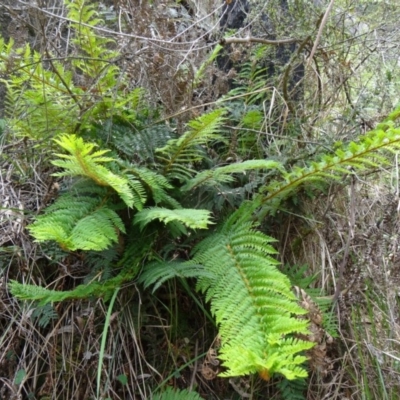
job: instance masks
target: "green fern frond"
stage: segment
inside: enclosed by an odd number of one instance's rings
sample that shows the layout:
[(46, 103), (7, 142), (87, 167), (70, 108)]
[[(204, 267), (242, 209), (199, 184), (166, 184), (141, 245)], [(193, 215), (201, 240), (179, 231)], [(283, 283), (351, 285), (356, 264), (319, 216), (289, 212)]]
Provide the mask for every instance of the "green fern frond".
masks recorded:
[(168, 126), (162, 125), (157, 125), (141, 129), (131, 125), (117, 121), (107, 121), (103, 124), (95, 126), (92, 133), (93, 137), (101, 137), (116, 148), (121, 154), (130, 159), (137, 160), (141, 165), (145, 162), (155, 162), (155, 149), (164, 147), (168, 141), (172, 139), (176, 136)]
[(68, 291), (59, 291), (47, 289), (36, 285), (22, 284), (16, 281), (10, 281), (9, 287), (12, 294), (16, 297), (22, 300), (35, 300), (39, 301), (39, 305), (43, 305), (54, 302), (61, 302), (70, 299), (87, 299), (91, 297), (109, 299), (113, 292), (125, 282), (133, 277), (133, 274), (128, 276), (122, 273), (104, 282), (93, 282), (77, 286), (75, 289)]
[(302, 379), (290, 380), (284, 378), (276, 385), (280, 391), (283, 400), (306, 400), (305, 394), (307, 390), (307, 384), (306, 380)]
[(184, 262), (173, 261), (169, 262), (154, 262), (150, 263), (145, 266), (139, 279), (139, 282), (143, 284), (145, 288), (153, 285), (153, 292), (157, 290), (163, 283), (172, 278), (198, 278), (202, 276), (212, 278), (210, 272), (206, 271), (202, 265), (191, 263), (193, 262)]
[(173, 208), (181, 208), (181, 206), (177, 200), (176, 200), (167, 193), (167, 190), (173, 188), (172, 186), (164, 176), (156, 172), (144, 167), (138, 167), (129, 163), (125, 162), (119, 162), (124, 168), (123, 173), (125, 173), (129, 176), (133, 176), (139, 180), (142, 184), (151, 194), (153, 201), (157, 204), (163, 204), (169, 206)]
[[(325, 181), (329, 179), (336, 180), (343, 179), (343, 175), (348, 175), (355, 171), (363, 171), (381, 165), (390, 164), (390, 160), (386, 153), (397, 152), (400, 148), (400, 128), (395, 127), (394, 121), (389, 119), (380, 125), (375, 129), (360, 137), (357, 143), (353, 142), (340, 147), (332, 154), (326, 154), (322, 156), (319, 161), (311, 161), (307, 167), (295, 167), (289, 172), (284, 172), (281, 179), (277, 179), (271, 182), (262, 189), (263, 197), (262, 201), (265, 205), (267, 209), (275, 209), (281, 200), (294, 193), (297, 187), (308, 182), (319, 181)], [(392, 113), (393, 118), (397, 118), (400, 111), (396, 111)]]
[[(98, 16), (93, 4), (89, 4), (84, 0), (68, 0), (66, 3), (68, 10), (68, 16), (72, 31), (77, 33), (72, 36), (72, 40), (77, 47), (83, 52), (85, 57), (81, 59), (77, 58), (73, 60), (75, 66), (83, 73), (93, 78), (99, 78), (102, 71), (107, 65), (106, 60), (109, 60), (116, 56), (118, 53), (110, 49), (110, 43), (114, 43), (114, 40), (108, 37), (103, 37), (96, 35), (93, 28), (104, 23)], [(105, 62), (98, 62), (103, 59)]]
[(42, 139), (58, 133), (71, 131), (79, 118), (79, 105), (77, 100), (82, 91), (74, 85), (71, 72), (66, 70), (58, 60), (52, 60), (50, 69), (43, 61), (43, 55), (32, 51), (28, 44), (21, 48), (15, 48), (12, 40), (7, 46), (0, 42), (0, 70), (4, 71), (7, 79), (2, 79), (7, 88), (7, 113), (10, 117), (10, 125), (14, 132), (32, 138), (38, 138)]
[(67, 292), (63, 292), (47, 289), (36, 285), (22, 284), (16, 281), (11, 280), (9, 284), (9, 288), (12, 294), (16, 297), (22, 300), (38, 300), (40, 306), (51, 303), (55, 297), (57, 301), (62, 301), (68, 297)]
[(34, 305), (33, 309), (32, 318), (32, 319), (37, 320), (40, 327), (46, 327), (53, 320), (57, 320), (59, 317), (58, 313), (57, 313), (52, 304), (47, 304), (42, 306), (38, 305)]
[(71, 193), (64, 194), (52, 205), (46, 209), (44, 214), (37, 217), (35, 222), (28, 226), (29, 231), (35, 238), (39, 242), (51, 240), (55, 241), (65, 250), (69, 250), (73, 251), (78, 249), (99, 251), (105, 249), (113, 243), (118, 242), (118, 231), (125, 232), (125, 227), (121, 219), (118, 215), (111, 207), (107, 207), (108, 195), (105, 188), (99, 193), (98, 187), (94, 186), (95, 190), (91, 193), (91, 185), (88, 181), (84, 191), (78, 191), (76, 187), (71, 189)]
[(276, 252), (270, 244), (273, 240), (255, 229), (254, 224), (247, 220), (252, 211), (246, 210), (246, 204), (231, 217), (217, 233), (208, 237), (195, 248), (193, 262), (201, 264), (212, 274), (212, 278), (201, 277), (198, 282), (198, 289), (206, 293), (206, 299), (211, 302), (211, 310), (218, 324), (222, 343), (220, 355), (227, 370), (222, 376), (236, 376), (258, 372), (262, 375), (280, 373), (290, 379), (307, 376), (306, 372), (301, 366), (307, 358), (297, 354), (312, 347), (312, 343), (289, 338), (293, 333), (307, 333), (307, 322), (294, 317), (306, 313), (297, 303), (296, 298), (292, 292), (289, 279), (275, 268), (278, 262), (270, 256)]
[(185, 184), (181, 190), (188, 191), (200, 186), (207, 185), (214, 185), (221, 183), (231, 182), (235, 179), (231, 174), (240, 173), (245, 174), (248, 170), (271, 169), (282, 169), (281, 164), (275, 161), (269, 160), (249, 160), (238, 163), (233, 163), (226, 166), (216, 168), (212, 170), (206, 170), (199, 173)]
[(153, 400), (203, 400), (203, 398), (199, 396), (196, 392), (191, 392), (187, 390), (181, 389), (173, 389), (169, 387), (162, 393), (153, 394), (152, 399)]
[[(82, 176), (90, 178), (97, 184), (101, 186), (108, 186), (113, 188), (129, 208), (133, 206), (140, 209), (142, 206), (142, 200), (141, 196), (142, 190), (135, 186), (134, 181), (130, 181), (125, 177), (116, 175), (101, 164), (116, 161), (112, 158), (103, 156), (110, 150), (100, 150), (93, 152), (96, 145), (92, 143), (86, 143), (80, 138), (75, 135), (64, 135), (59, 139), (55, 139), (56, 143), (72, 155), (55, 154), (63, 160), (58, 160), (52, 161), (53, 164), (65, 170), (54, 174), (56, 176)], [(136, 188), (136, 196), (133, 195), (131, 187)]]
[(134, 219), (134, 223), (139, 225), (143, 229), (146, 225), (154, 220), (158, 219), (166, 224), (172, 222), (178, 222), (192, 229), (207, 229), (208, 225), (213, 223), (210, 219), (211, 215), (210, 211), (206, 210), (186, 209), (178, 209), (174, 210), (158, 207), (153, 207), (151, 208), (145, 209), (137, 213)]
[(136, 277), (153, 244), (154, 235), (146, 236), (139, 236), (139, 232), (130, 232), (133, 238), (128, 242), (127, 247), (119, 263), (117, 263), (117, 267), (122, 267), (118, 275), (103, 282), (96, 281), (83, 284), (70, 291), (58, 291), (48, 289), (34, 285), (22, 284), (16, 281), (11, 281), (9, 285), (11, 293), (16, 297), (22, 300), (39, 300), (39, 305), (43, 305), (53, 302), (58, 302), (70, 299), (87, 299), (91, 297), (100, 298), (107, 300), (111, 297), (115, 290)]
[(186, 180), (194, 174), (192, 167), (194, 163), (202, 160), (205, 156), (204, 148), (210, 141), (224, 141), (223, 137), (219, 132), (224, 121), (225, 109), (218, 109), (206, 114), (205, 114), (188, 123), (189, 130), (183, 134), (180, 138), (168, 141), (167, 145), (162, 148), (156, 150), (159, 160), (164, 166), (164, 172), (166, 176), (170, 176), (176, 179)]

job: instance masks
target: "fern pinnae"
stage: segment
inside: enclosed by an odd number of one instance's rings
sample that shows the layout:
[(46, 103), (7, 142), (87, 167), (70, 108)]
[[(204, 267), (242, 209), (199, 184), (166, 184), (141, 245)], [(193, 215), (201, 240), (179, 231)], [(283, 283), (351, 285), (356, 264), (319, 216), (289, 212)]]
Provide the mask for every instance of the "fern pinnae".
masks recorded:
[(304, 168), (296, 167), (290, 172), (283, 173), (282, 179), (278, 179), (270, 183), (262, 189), (262, 193), (269, 192), (263, 196), (262, 203), (267, 204), (273, 204), (274, 199), (282, 200), (287, 194), (292, 194), (296, 187), (304, 183), (310, 182), (314, 180), (329, 179), (339, 179), (345, 174), (351, 173), (351, 168), (362, 171), (370, 167), (374, 167), (390, 162), (385, 155), (377, 153), (384, 151), (398, 151), (400, 148), (400, 128), (394, 128), (392, 120), (384, 124), (385, 130), (377, 128), (360, 138), (359, 143), (352, 142), (337, 149), (333, 155), (326, 154), (322, 156), (320, 161), (314, 161)]
[(220, 108), (203, 115), (188, 123), (189, 130), (184, 133), (180, 138), (169, 140), (166, 146), (155, 151), (158, 153), (158, 158), (163, 165), (164, 174), (185, 181), (191, 178), (194, 173), (191, 167), (191, 164), (204, 158), (204, 150), (201, 146), (206, 146), (209, 142), (217, 140), (224, 141), (222, 135), (218, 133), (224, 121), (224, 117), (225, 109)]
[(118, 232), (125, 232), (125, 227), (121, 219), (115, 211), (110, 203), (111, 199), (107, 188), (99, 187), (89, 180), (82, 180), (70, 188), (69, 192), (62, 195), (50, 206), (46, 210), (44, 214), (38, 216), (36, 219), (28, 228), (30, 232), (35, 238), (39, 242), (50, 240), (54, 240), (65, 250), (73, 251), (78, 249), (93, 250), (104, 250), (113, 243), (118, 242)]
[(114, 161), (114, 158), (102, 156), (110, 150), (100, 150), (93, 153), (93, 150), (96, 145), (92, 143), (86, 143), (80, 138), (75, 135), (64, 135), (54, 141), (71, 154), (69, 155), (57, 154), (63, 159), (52, 161), (54, 165), (64, 168), (64, 171), (53, 174), (56, 176), (85, 176), (91, 179), (97, 184), (101, 186), (108, 186), (113, 188), (118, 194), (128, 207), (133, 207), (135, 198), (132, 193), (127, 177), (116, 175), (101, 164)]
[(210, 273), (206, 271), (202, 265), (190, 262), (176, 261), (164, 262), (166, 261), (157, 261), (149, 263), (145, 266), (140, 276), (139, 281), (146, 288), (153, 286), (153, 293), (166, 281), (173, 278), (198, 278), (202, 276), (212, 277)]
[[(248, 219), (251, 213), (244, 206), (231, 216), (219, 231), (199, 244), (195, 249), (193, 261), (203, 265), (205, 269), (213, 274), (213, 278), (201, 277), (198, 282), (198, 289), (206, 293), (206, 299), (211, 302), (211, 309), (219, 326), (222, 346), (220, 356), (228, 370), (222, 375), (232, 376), (264, 371), (283, 374), (291, 379), (297, 376), (306, 376), (306, 372), (297, 366), (306, 360), (303, 356), (292, 357), (293, 352), (297, 353), (310, 348), (313, 344), (296, 340), (288, 340), (284, 338), (296, 332), (307, 332), (307, 322), (293, 318), (292, 315), (300, 315), (306, 313), (296, 302), (296, 298), (292, 292), (288, 278), (279, 272), (276, 267), (277, 262), (269, 255), (276, 252), (270, 245), (270, 239), (254, 229), (254, 225)], [(276, 325), (282, 328), (278, 333), (273, 330)]]
[(191, 392), (187, 390), (183, 389), (174, 389), (170, 387), (166, 387), (168, 388), (162, 393), (157, 393), (152, 395), (151, 400), (203, 400), (203, 399), (200, 395), (195, 392)]
[(233, 163), (226, 166), (216, 168), (212, 170), (207, 170), (200, 172), (183, 186), (182, 190), (187, 191), (192, 190), (197, 187), (205, 185), (215, 185), (219, 183), (224, 183), (234, 181), (232, 174), (239, 173), (247, 173), (247, 171), (265, 169), (282, 169), (281, 164), (275, 161), (269, 160), (248, 160), (238, 163)]

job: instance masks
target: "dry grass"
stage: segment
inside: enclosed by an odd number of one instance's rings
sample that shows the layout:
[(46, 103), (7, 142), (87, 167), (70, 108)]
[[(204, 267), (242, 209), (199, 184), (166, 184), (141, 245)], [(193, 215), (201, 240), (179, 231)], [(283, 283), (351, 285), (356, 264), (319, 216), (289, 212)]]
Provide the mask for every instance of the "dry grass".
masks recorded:
[[(43, 149), (37, 152), (31, 141), (14, 137), (8, 131), (0, 145), (0, 399), (95, 399), (100, 388), (100, 398), (123, 399), (149, 399), (155, 388), (165, 385), (195, 389), (207, 399), (279, 398), (275, 381), (267, 383), (256, 377), (228, 380), (216, 377), (219, 368), (215, 355), (217, 341), (215, 328), (207, 319), (205, 309), (193, 302), (192, 293), (175, 282), (155, 296), (143, 292), (133, 284), (121, 290), (113, 309), (110, 326), (105, 325), (107, 306), (100, 300), (70, 302), (42, 308), (35, 304), (16, 301), (6, 290), (9, 279), (67, 290), (83, 280), (86, 266), (80, 255), (67, 255), (50, 246), (40, 246), (32, 241), (25, 228), (31, 219), (57, 196), (58, 183), (53, 180)], [(325, 193), (312, 198), (303, 194), (302, 209), (294, 208), (273, 226), (273, 236), (279, 238), (283, 262), (294, 266), (309, 265), (308, 274), (319, 274), (313, 286), (321, 290), (321, 297), (333, 296), (339, 286), (341, 295), (332, 311), (339, 321), (337, 338), (331, 343), (325, 338), (322, 360), (311, 374), (307, 395), (309, 400), (380, 399), (397, 399), (400, 395), (400, 340), (398, 287), (400, 282), (399, 204), (398, 175), (387, 181), (377, 176), (390, 176), (390, 170), (383, 173), (354, 179), (347, 189), (335, 184)], [(122, 70), (132, 75), (132, 85), (147, 88), (153, 102), (162, 104), (167, 115), (214, 100), (226, 90), (227, 77), (210, 68), (201, 88), (193, 85), (196, 70), (212, 46), (207, 41), (207, 34), (213, 30), (218, 20), (218, 12), (209, 1), (206, 7), (194, 7), (197, 20), (211, 14), (202, 24), (191, 25), (190, 19), (181, 15), (187, 29), (181, 40), (172, 40), (180, 35), (176, 25), (171, 25), (164, 7), (151, 9), (148, 2), (116, 1), (121, 13), (115, 28), (136, 27), (118, 38), (118, 49), (126, 56), (121, 62)], [(322, 89), (311, 85), (305, 97), (310, 108), (296, 110), (304, 120), (295, 139), (295, 151), (313, 144), (313, 140), (321, 140), (322, 145), (330, 145), (326, 132), (340, 139), (351, 137), (359, 132), (360, 124), (373, 124), (379, 115), (353, 115), (350, 127), (339, 112), (346, 102), (345, 95), (335, 95), (354, 73), (348, 64), (329, 59), (323, 61), (321, 71), (311, 69), (306, 77), (310, 82), (323, 75)], [(60, 57), (71, 53), (70, 43), (54, 33), (65, 31), (65, 21), (60, 17), (65, 11), (58, 0), (46, 8), (51, 14), (18, 14), (16, 20), (27, 28), (27, 18), (37, 31), (21, 31), (36, 49), (43, 49), (57, 37), (60, 41)], [(287, 107), (277, 88), (270, 88), (280, 118), (270, 119), (266, 108), (266, 135), (282, 120), (286, 120)], [(108, 331), (104, 353), (101, 349), (101, 336)], [(100, 387), (96, 384), (99, 365), (101, 369)], [(154, 40), (140, 41), (134, 36), (146, 37)], [(285, 123), (278, 133), (285, 134)]]
[(338, 321), (339, 337), (327, 346), (326, 356), (331, 361), (329, 369), (311, 375), (308, 399), (394, 399), (399, 397), (400, 378), (399, 361), (400, 352), (399, 288), (399, 258), (400, 240), (398, 236), (400, 199), (398, 194), (397, 177), (393, 176), (392, 181), (377, 176), (389, 177), (390, 171), (381, 171), (368, 177), (356, 177), (353, 181), (353, 190), (340, 188), (336, 185), (332, 186), (327, 194), (302, 202), (305, 206), (297, 213), (306, 217), (292, 217), (282, 232), (283, 253), (286, 257), (284, 261), (292, 264), (309, 266), (309, 275), (317, 274), (318, 278), (314, 285), (321, 290), (322, 296), (335, 293), (340, 287), (340, 295), (332, 310)]

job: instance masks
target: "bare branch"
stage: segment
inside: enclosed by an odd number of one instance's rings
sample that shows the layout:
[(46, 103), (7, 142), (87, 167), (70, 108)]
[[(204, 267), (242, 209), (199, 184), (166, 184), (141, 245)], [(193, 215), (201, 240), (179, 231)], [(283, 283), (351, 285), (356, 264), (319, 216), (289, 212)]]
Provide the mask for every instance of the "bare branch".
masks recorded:
[(247, 36), (249, 37), (243, 38), (233, 38), (235, 37), (224, 38), (220, 40), (220, 45), (224, 45), (232, 43), (259, 43), (273, 45), (277, 46), (279, 45), (295, 43), (301, 41), (298, 39), (290, 39), (272, 40), (253, 37)]

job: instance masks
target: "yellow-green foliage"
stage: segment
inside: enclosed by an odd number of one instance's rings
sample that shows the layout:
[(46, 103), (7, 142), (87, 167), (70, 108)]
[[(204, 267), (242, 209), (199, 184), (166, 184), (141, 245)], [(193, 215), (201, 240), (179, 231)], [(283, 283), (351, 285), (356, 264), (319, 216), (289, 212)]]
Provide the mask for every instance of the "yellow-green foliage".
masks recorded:
[[(104, 157), (105, 153), (110, 152), (107, 150), (100, 150), (93, 152), (96, 145), (92, 143), (84, 143), (83, 139), (79, 138), (74, 135), (65, 135), (55, 141), (58, 145), (67, 151), (71, 155), (59, 154), (55, 154), (64, 160), (58, 160), (51, 162), (55, 165), (65, 170), (54, 174), (56, 176), (81, 176), (86, 177), (94, 181), (94, 183), (100, 186), (108, 186), (115, 190), (128, 207), (134, 206), (140, 210), (146, 199), (144, 190), (138, 185), (130, 185), (128, 178), (115, 174), (101, 164), (117, 161), (110, 157)], [(136, 191), (132, 191), (132, 186), (136, 187)]]

